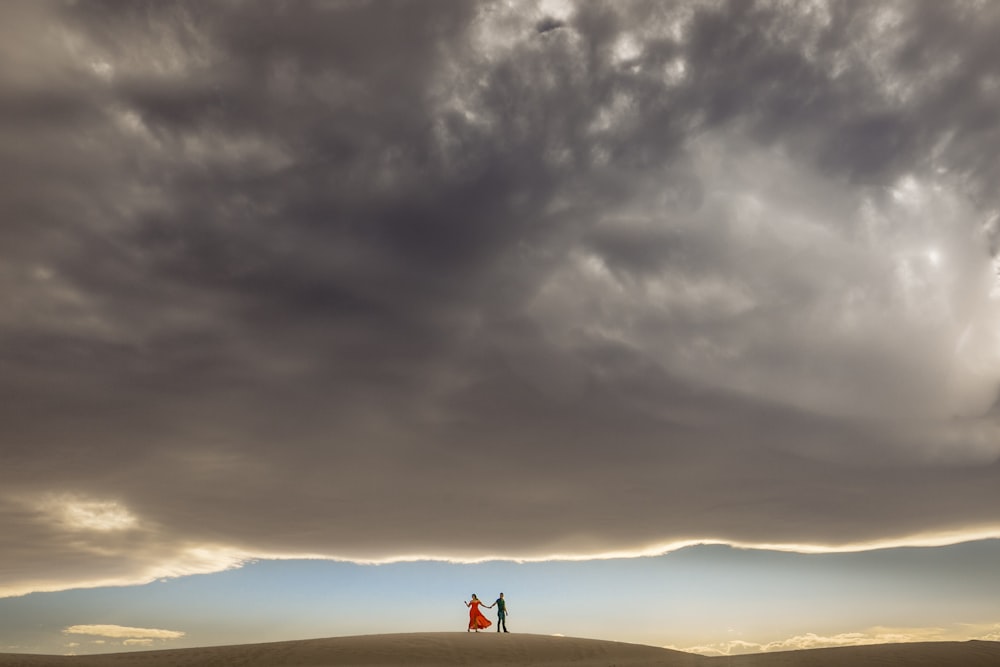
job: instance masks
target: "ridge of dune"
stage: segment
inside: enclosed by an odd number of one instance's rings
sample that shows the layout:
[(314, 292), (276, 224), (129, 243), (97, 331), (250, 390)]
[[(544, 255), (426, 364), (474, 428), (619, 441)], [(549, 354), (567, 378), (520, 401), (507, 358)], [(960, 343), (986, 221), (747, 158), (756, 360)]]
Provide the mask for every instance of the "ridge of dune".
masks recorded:
[(730, 656), (708, 657), (652, 646), (602, 640), (527, 634), (445, 632), (369, 635), (197, 648), (186, 648), (76, 656), (0, 654), (0, 667), (250, 667), (384, 667), (403, 665), (449, 666), (453, 665), (565, 667), (828, 667), (847, 665), (858, 667), (883, 667), (902, 665), (910, 667), (995, 667), (1000, 664), (1000, 642), (984, 641), (909, 643), (824, 648)]
[(648, 665), (668, 667), (698, 667), (705, 660), (702, 656), (651, 646), (602, 640), (527, 634), (444, 632), (368, 635), (198, 648), (188, 648), (78, 656), (44, 656), (0, 654), (0, 667), (228, 667), (235, 664), (244, 667), (386, 667), (397, 665), (449, 666), (474, 664), (483, 666), (520, 665), (545, 667), (615, 665), (619, 667), (638, 667)]

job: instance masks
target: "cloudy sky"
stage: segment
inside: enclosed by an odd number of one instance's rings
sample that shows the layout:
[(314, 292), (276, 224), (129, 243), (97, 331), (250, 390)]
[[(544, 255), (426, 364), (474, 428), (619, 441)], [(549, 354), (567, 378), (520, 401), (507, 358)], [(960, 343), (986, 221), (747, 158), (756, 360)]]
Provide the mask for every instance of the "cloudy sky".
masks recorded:
[[(780, 571), (785, 558), (841, 570), (876, 567), (857, 552), (924, 561), (905, 572), (984, 576), (938, 618), (912, 619), (909, 628), (966, 622), (965, 638), (998, 632), (1000, 579), (987, 566), (1000, 546), (1000, 112), (1000, 5), (990, 2), (651, 2), (29, 2), (0, 5), (0, 592), (1, 649), (65, 651), (71, 637), (104, 637), (120, 646), (255, 640), (248, 623), (200, 635), (180, 616), (158, 616), (153, 588), (223, 592), (235, 576), (250, 589), (278, 579), (360, 581), (351, 604), (393, 587), (416, 567), (458, 606), (477, 577), (498, 589), (564, 575), (572, 588), (623, 579), (619, 608), (635, 607), (652, 580), (673, 582), (698, 553), (720, 573)], [(891, 617), (849, 627), (822, 617), (806, 628), (774, 624), (743, 641), (757, 647), (792, 636), (847, 636), (895, 624)], [(272, 638), (450, 628), (412, 619), (388, 628), (372, 623), (279, 627)], [(728, 643), (733, 637), (660, 628), (643, 635), (610, 635), (678, 647)], [(107, 592), (143, 591), (144, 613), (107, 614)], [(28, 618), (47, 624), (45, 639), (17, 633)], [(537, 630), (581, 634), (555, 625), (540, 610)], [(993, 610), (975, 600), (992, 591)]]

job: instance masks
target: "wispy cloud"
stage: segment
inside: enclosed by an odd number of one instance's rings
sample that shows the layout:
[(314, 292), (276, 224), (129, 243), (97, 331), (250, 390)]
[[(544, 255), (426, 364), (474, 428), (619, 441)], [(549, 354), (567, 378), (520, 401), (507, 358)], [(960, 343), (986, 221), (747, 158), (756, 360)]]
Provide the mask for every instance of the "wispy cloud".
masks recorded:
[(44, 498), (38, 505), (39, 509), (48, 514), (68, 530), (107, 532), (129, 530), (136, 525), (138, 519), (117, 501), (83, 498), (70, 495), (59, 495)]
[(122, 642), (124, 646), (150, 646), (154, 644), (154, 640), (150, 638), (137, 638), (133, 639), (127, 639)]

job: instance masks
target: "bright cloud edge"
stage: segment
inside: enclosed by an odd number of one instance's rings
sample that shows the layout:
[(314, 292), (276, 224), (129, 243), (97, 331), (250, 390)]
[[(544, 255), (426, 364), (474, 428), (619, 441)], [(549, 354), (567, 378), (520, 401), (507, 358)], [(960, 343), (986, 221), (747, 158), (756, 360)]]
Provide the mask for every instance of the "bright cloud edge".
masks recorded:
[(365, 558), (313, 553), (273, 553), (214, 547), (188, 550), (189, 554), (195, 551), (200, 556), (198, 564), (168, 562), (147, 568), (141, 576), (110, 578), (72, 583), (39, 581), (0, 588), (0, 598), (20, 597), (31, 594), (108, 587), (145, 585), (158, 580), (179, 578), (184, 576), (216, 573), (239, 568), (257, 561), (316, 560), (363, 565), (383, 565), (419, 562), (441, 562), (459, 565), (467, 565), (499, 561), (520, 563), (571, 562), (656, 557), (693, 546), (714, 545), (727, 546), (737, 549), (806, 554), (854, 553), (899, 548), (920, 548), (941, 547), (1000, 538), (1000, 525), (974, 529), (932, 532), (869, 541), (831, 544), (746, 542), (716, 538), (694, 538), (661, 543), (641, 548), (591, 553), (554, 553), (542, 555), (485, 554), (472, 557), (459, 557), (430, 553), (397, 555), (380, 558)]

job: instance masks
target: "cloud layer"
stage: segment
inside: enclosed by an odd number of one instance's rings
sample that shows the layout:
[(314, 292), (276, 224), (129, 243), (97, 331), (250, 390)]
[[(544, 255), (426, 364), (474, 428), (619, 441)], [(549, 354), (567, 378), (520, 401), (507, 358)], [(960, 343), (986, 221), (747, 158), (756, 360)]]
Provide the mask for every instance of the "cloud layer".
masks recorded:
[(817, 3), (501, 3), (101, 4), (13, 3), (0, 8), (0, 206), (0, 447), (0, 593), (11, 594), (220, 569), (256, 556), (518, 558), (627, 552), (692, 540), (830, 547), (1000, 534), (1000, 408), (999, 179), (999, 8), (978, 2)]

